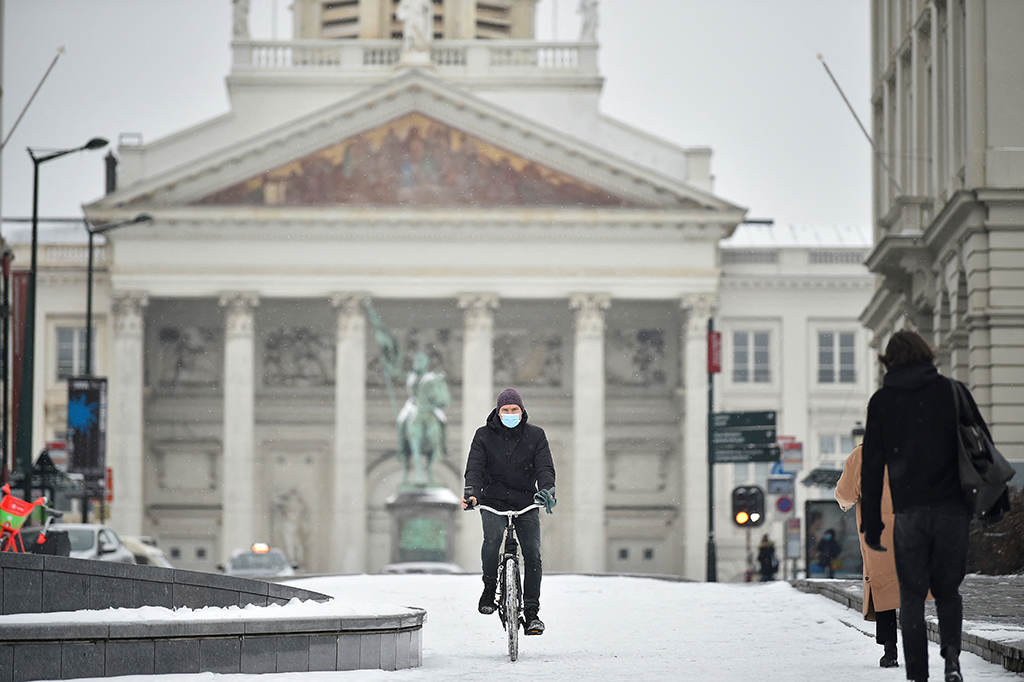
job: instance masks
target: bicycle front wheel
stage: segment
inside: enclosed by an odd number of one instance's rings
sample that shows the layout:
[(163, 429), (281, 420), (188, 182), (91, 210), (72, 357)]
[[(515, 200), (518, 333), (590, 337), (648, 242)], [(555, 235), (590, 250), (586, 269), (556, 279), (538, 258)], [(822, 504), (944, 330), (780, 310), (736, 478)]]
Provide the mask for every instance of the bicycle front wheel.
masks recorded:
[(518, 657), (518, 637), (520, 617), (519, 612), (519, 579), (517, 561), (510, 557), (505, 560), (504, 567), (504, 591), (502, 597), (502, 605), (507, 635), (509, 658), (514, 663)]

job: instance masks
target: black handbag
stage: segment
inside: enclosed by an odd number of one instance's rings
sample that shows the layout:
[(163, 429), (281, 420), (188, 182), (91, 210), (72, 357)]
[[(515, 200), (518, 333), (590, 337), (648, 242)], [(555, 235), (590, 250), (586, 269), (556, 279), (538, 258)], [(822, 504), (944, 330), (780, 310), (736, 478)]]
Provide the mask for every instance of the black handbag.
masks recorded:
[[(983, 425), (977, 423), (966, 399), (964, 386), (950, 378), (953, 389), (958, 434), (959, 466), (960, 481), (966, 504), (974, 519), (987, 523), (998, 522), (1009, 508), (1007, 484), (1016, 472), (994, 445)], [(965, 423), (961, 418), (961, 404), (969, 422)]]

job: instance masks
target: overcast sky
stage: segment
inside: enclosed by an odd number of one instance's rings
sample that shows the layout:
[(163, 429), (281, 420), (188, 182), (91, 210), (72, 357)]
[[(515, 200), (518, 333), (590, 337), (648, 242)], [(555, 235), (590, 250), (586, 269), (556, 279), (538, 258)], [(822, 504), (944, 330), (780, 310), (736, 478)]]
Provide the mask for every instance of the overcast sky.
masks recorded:
[[(780, 225), (870, 225), (870, 147), (817, 58), (822, 53), (865, 124), (869, 121), (869, 13), (867, 0), (600, 0), (600, 64), (606, 78), (601, 105), (605, 113), (682, 146), (712, 146), (716, 194), (749, 209), (751, 217), (772, 218)], [(25, 147), (67, 148), (80, 146), (93, 136), (107, 137), (114, 145), (122, 133), (140, 133), (148, 142), (224, 113), (229, 107), (223, 80), (230, 67), (231, 0), (5, 0), (2, 132), (5, 138), (61, 45), (67, 49), (2, 153), (2, 211), (5, 218), (31, 215), (32, 166)], [(46, 217), (80, 217), (80, 206), (101, 197), (104, 189), (103, 150), (76, 154), (41, 166), (40, 214)], [(579, 31), (578, 0), (540, 0), (536, 10), (538, 39), (576, 40)], [(251, 32), (255, 38), (290, 37), (290, 0), (252, 0)]]

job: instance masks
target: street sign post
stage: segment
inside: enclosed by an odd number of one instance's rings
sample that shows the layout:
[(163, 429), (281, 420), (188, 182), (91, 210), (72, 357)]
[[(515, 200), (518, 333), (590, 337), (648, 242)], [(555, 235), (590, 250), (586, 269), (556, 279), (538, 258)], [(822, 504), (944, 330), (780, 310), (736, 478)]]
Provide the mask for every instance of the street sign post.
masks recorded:
[(776, 443), (776, 412), (761, 412), (715, 413), (712, 419), (711, 443), (714, 463), (776, 462), (779, 458), (779, 449)]

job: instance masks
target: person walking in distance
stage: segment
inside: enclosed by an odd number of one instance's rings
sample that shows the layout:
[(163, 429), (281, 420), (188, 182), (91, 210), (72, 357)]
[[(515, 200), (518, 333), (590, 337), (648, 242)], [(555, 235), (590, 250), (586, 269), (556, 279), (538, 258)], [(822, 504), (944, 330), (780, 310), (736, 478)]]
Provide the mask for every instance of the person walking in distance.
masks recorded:
[[(945, 660), (945, 682), (962, 682), (959, 659), (962, 630), (962, 600), (958, 590), (966, 572), (970, 517), (960, 485), (958, 464), (959, 442), (954, 383), (941, 376), (934, 365), (935, 353), (926, 340), (913, 330), (901, 330), (892, 335), (880, 360), (886, 369), (882, 387), (869, 400), (865, 431), (861, 477), (862, 523), (865, 544), (877, 552), (893, 551), (900, 590), (900, 610), (907, 679), (920, 681), (928, 679), (927, 636), (923, 608), (929, 589), (934, 597), (939, 624), (941, 654)], [(894, 517), (892, 547), (885, 547), (880, 536), (885, 526), (880, 509), (886, 468), (889, 474)], [(963, 386), (974, 421), (988, 431), (972, 396)]]
[[(498, 396), (496, 407), (489, 415), (484, 426), (477, 429), (471, 444), (465, 474), (467, 493), (463, 499), (463, 508), (471, 508), (479, 503), (500, 511), (520, 510), (534, 503), (543, 505), (549, 515), (557, 503), (555, 496), (555, 468), (544, 429), (530, 423), (520, 394), (509, 387)], [(539, 618), (542, 570), (540, 522), (539, 509), (532, 510), (514, 519), (515, 529), (523, 555), (525, 567), (523, 598), (527, 635), (541, 635), (546, 626)], [(489, 615), (497, 610), (495, 599), (499, 554), (506, 521), (504, 517), (488, 513), (481, 513), (484, 534), (481, 557), (484, 588), (478, 604), (478, 612)]]
[(760, 577), (762, 582), (774, 581), (779, 566), (774, 544), (769, 538), (768, 534), (764, 534), (760, 543), (757, 560), (760, 566)]
[[(878, 552), (867, 546), (862, 531), (860, 539), (863, 562), (863, 613), (865, 621), (875, 620), (876, 642), (885, 648), (879, 663), (885, 669), (898, 667), (897, 640), (897, 611), (900, 604), (898, 580), (893, 552)], [(842, 473), (835, 490), (835, 497), (844, 513), (856, 504), (857, 521), (860, 527), (862, 514), (861, 491), (862, 446), (857, 446), (846, 459)], [(884, 524), (881, 539), (883, 546), (891, 547), (893, 543), (893, 515), (888, 473), (885, 471), (881, 502), (881, 517)]]

